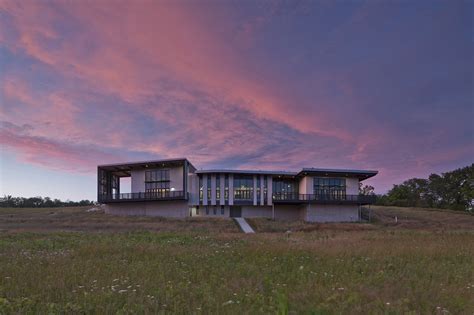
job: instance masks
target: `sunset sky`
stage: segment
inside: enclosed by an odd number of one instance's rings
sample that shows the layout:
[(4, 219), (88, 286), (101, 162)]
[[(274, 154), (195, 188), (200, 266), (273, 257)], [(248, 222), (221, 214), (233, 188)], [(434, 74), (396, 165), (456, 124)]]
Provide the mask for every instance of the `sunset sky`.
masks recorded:
[(378, 193), (386, 192), (392, 185), (412, 177), (422, 177), (468, 165), (474, 161), (473, 58), (474, 54), (473, 1), (124, 1), (0, 1), (0, 89), (1, 195), (28, 196), (39, 195), (71, 200), (96, 199), (96, 168), (97, 164), (179, 157), (186, 157), (198, 168), (222, 168), (276, 170), (298, 170), (304, 167), (376, 169), (380, 175), (366, 182), (375, 186)]

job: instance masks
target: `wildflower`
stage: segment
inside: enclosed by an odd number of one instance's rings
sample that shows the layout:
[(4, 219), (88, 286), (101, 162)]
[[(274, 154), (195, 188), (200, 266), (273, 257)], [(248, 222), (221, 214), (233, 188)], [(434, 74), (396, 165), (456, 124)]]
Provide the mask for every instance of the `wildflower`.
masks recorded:
[(229, 301), (223, 303), (222, 306), (224, 306), (229, 305), (234, 303), (233, 300), (229, 300)]
[(119, 279), (114, 279), (113, 282), (119, 281)]
[(341, 287), (336, 290), (342, 291), (346, 289), (342, 287)]
[(123, 289), (124, 290), (119, 290), (118, 293), (121, 293), (119, 294), (127, 292), (127, 290)]
[(300, 266), (299, 269), (302, 270), (303, 270), (304, 266)]
[(390, 302), (386, 302), (386, 305), (390, 305)]

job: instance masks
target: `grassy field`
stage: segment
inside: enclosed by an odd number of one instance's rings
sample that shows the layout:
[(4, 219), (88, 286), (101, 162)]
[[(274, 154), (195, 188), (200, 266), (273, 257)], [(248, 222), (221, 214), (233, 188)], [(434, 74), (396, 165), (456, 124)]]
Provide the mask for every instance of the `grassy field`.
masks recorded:
[(259, 233), (252, 235), (242, 235), (231, 220), (204, 219), (170, 220), (155, 218), (129, 218), (110, 216), (100, 212), (87, 212), (85, 208), (39, 209), (0, 209), (0, 313), (89, 313), (93, 314), (114, 313), (215, 313), (257, 313), (364, 314), (369, 313), (474, 314), (474, 216), (448, 211), (386, 207), (372, 207), (373, 223), (337, 224), (315, 224), (254, 219), (249, 221)]

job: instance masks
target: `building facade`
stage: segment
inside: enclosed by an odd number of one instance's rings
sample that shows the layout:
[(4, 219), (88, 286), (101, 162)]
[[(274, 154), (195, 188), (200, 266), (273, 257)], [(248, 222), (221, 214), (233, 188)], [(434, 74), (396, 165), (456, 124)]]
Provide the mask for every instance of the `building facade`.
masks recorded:
[[(298, 172), (235, 170), (197, 170), (186, 158), (178, 159), (102, 165), (98, 165), (98, 202), (104, 204), (107, 213), (119, 215), (145, 215), (181, 218), (191, 216), (228, 217), (263, 217), (288, 220), (301, 220), (313, 222), (353, 222), (360, 220), (360, 206), (375, 202), (374, 196), (359, 196), (359, 182), (376, 175), (378, 171), (305, 168)], [(124, 177), (131, 177), (131, 193), (120, 193), (120, 179)]]

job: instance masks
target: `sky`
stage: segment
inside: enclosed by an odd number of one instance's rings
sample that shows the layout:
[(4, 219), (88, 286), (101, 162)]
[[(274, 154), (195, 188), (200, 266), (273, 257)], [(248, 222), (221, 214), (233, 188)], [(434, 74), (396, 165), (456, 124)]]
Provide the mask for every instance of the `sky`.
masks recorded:
[(365, 169), (380, 171), (377, 176), (367, 181), (381, 194), (405, 179), (448, 171), (471, 164), (474, 156), (474, 62), (474, 1), (304, 1), (191, 1), (103, 1), (20, 1), (0, 0), (0, 195), (41, 196), (73, 200), (96, 199), (96, 168), (98, 164), (166, 158), (186, 157), (198, 168), (222, 168), (296, 171), (305, 167)]

